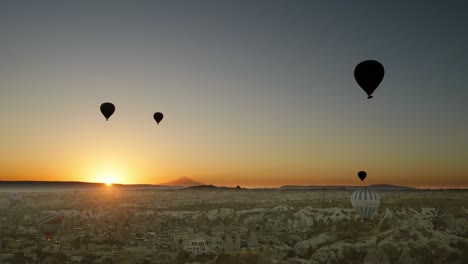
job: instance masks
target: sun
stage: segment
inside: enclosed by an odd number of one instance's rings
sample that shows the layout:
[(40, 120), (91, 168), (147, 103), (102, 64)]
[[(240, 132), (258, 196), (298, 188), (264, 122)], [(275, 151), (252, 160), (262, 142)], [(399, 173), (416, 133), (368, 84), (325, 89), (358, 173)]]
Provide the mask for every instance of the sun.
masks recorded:
[(97, 174), (97, 181), (100, 182), (105, 183), (106, 186), (111, 186), (115, 183), (118, 183), (120, 179), (120, 174), (118, 171), (114, 170), (105, 170), (107, 171), (103, 171)]

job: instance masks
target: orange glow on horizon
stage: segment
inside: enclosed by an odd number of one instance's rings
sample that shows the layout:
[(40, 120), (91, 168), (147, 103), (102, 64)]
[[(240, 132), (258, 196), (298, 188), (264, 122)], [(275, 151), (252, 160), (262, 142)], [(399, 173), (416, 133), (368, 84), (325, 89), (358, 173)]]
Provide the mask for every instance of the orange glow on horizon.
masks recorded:
[(121, 171), (117, 169), (105, 169), (96, 173), (96, 181), (105, 183), (108, 186), (112, 186), (112, 184), (117, 183), (122, 183), (126, 182), (125, 177)]
[[(207, 161), (187, 162), (180, 166), (184, 160), (177, 162), (173, 160), (163, 160), (164, 155), (150, 163), (144, 155), (124, 155), (120, 152), (113, 155), (102, 155), (98, 153), (94, 155), (83, 155), (79, 157), (65, 157), (59, 162), (55, 163), (24, 161), (28, 166), (15, 166), (11, 164), (0, 169), (0, 180), (11, 181), (71, 181), (103, 183), (110, 187), (116, 184), (163, 184), (177, 179), (186, 176), (196, 182), (218, 186), (250, 188), (274, 188), (286, 185), (295, 185), (366, 186), (376, 184), (387, 184), (420, 188), (468, 188), (465, 176), (467, 172), (462, 168), (449, 168), (432, 166), (422, 169), (391, 167), (380, 165), (369, 166), (365, 168), (345, 165), (337, 167), (329, 166), (326, 162), (318, 163), (314, 166), (292, 166), (296, 164), (288, 164), (283, 168), (282, 164), (274, 163), (270, 165), (264, 163), (260, 165), (254, 164), (246, 164), (242, 167), (235, 167), (228, 162), (221, 164)], [(357, 172), (363, 169), (367, 171), (368, 176), (363, 182), (358, 179)], [(445, 177), (440, 175), (450, 175), (450, 181)], [(108, 158), (103, 160), (102, 156)], [(426, 181), (421, 181), (422, 177)]]

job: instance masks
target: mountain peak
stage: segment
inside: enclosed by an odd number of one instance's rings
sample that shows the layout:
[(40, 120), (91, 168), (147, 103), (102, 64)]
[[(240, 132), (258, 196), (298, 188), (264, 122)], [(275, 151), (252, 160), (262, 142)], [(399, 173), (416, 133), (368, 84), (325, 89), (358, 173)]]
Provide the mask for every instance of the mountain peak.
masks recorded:
[(193, 180), (185, 176), (181, 176), (183, 177), (180, 177), (176, 180), (181, 181), (179, 180), (188, 181), (193, 181)]
[(163, 183), (160, 185), (175, 186), (194, 186), (205, 185), (205, 184), (198, 182), (195, 181), (187, 177), (183, 176), (175, 180), (167, 182), (168, 183)]

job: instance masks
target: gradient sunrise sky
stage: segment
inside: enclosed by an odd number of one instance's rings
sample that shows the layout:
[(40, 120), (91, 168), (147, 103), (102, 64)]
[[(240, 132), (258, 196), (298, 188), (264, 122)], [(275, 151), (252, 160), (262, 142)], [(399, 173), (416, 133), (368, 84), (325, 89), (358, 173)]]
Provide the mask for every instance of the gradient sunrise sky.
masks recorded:
[[(186, 176), (201, 182), (219, 185), (276, 186), (287, 184), (344, 184), (357, 185), (361, 183), (357, 176), (359, 169), (369, 172), (365, 184), (385, 183), (423, 187), (468, 187), (468, 88), (468, 33), (468, 1), (166, 1), (2, 1), (0, 5), (0, 180), (37, 180), (136, 183), (159, 183)], [(370, 101), (354, 80), (353, 73), (356, 64), (367, 59), (379, 60), (386, 69), (385, 78)], [(116, 111), (107, 123), (99, 111), (100, 104), (107, 101), (116, 104)], [(158, 127), (151, 116), (157, 111), (164, 112), (165, 118)]]

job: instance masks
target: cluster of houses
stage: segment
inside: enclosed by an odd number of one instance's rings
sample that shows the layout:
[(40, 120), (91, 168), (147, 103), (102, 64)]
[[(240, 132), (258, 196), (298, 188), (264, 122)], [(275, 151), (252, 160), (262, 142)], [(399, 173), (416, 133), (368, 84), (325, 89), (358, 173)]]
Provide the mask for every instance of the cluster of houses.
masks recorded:
[(35, 225), (32, 214), (25, 212), (20, 219), (7, 214), (0, 219), (1, 236), (0, 243), (0, 263), (13, 263), (13, 259), (21, 252), (21, 257), (34, 262), (41, 259), (45, 255), (56, 255), (65, 256), (67, 262), (74, 263), (86, 262), (86, 255), (93, 255), (93, 263), (113, 262), (122, 257), (122, 251), (133, 262), (141, 259), (134, 259), (143, 256), (153, 260), (162, 258), (156, 257), (163, 254), (169, 262), (182, 253), (193, 255), (213, 254), (217, 255), (226, 251), (240, 251), (255, 250), (259, 248), (255, 230), (226, 228), (218, 226), (211, 228), (204, 224), (204, 228), (196, 227), (191, 227), (190, 223), (165, 217), (165, 219), (156, 218), (152, 215), (139, 215), (134, 212), (109, 209), (108, 214), (101, 214), (100, 209), (93, 212), (70, 210), (56, 211), (64, 216), (63, 226), (51, 239), (47, 239), (42, 235), (39, 227)]

